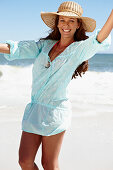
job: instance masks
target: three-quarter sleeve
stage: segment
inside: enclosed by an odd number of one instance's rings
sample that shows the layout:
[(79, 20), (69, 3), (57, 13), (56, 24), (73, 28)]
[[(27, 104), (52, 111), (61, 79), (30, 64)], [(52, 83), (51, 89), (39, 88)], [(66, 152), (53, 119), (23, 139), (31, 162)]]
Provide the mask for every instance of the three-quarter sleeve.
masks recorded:
[(28, 59), (37, 58), (43, 47), (44, 43), (44, 41), (43, 40), (39, 40), (38, 42), (33, 41), (35, 40), (21, 41), (15, 41), (9, 40), (4, 42), (10, 45), (10, 54), (4, 54), (4, 57), (8, 60), (23, 59)]
[(97, 36), (100, 30), (98, 30), (95, 32), (97, 33), (91, 36), (87, 39), (83, 41), (81, 41), (81, 43), (79, 45), (79, 49), (78, 53), (79, 57), (79, 63), (83, 63), (81, 62), (85, 61), (89, 59), (97, 53), (98, 51), (108, 49), (111, 43), (111, 35), (110, 35), (102, 42), (101, 43), (97, 41)]

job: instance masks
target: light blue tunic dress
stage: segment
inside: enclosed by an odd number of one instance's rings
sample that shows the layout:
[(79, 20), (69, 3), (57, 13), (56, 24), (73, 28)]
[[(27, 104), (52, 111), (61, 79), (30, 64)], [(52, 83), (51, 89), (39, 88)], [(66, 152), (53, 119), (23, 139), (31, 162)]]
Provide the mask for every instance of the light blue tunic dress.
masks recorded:
[[(92, 57), (95, 53), (101, 49), (105, 49), (109, 47), (110, 43), (110, 36), (100, 44), (96, 39), (98, 32), (86, 39), (78, 42), (74, 42), (70, 45), (58, 56), (51, 62), (48, 54), (50, 50), (57, 41), (55, 40), (42, 40), (35, 42), (34, 40), (22, 41), (17, 42), (10, 40), (5, 42), (10, 44), (10, 54), (4, 54), (4, 57), (9, 60), (20, 59), (26, 59), (35, 58), (35, 60), (32, 71), (32, 88), (31, 101), (27, 105), (25, 109), (23, 118), (22, 123), (22, 130), (28, 132), (44, 136), (48, 136), (57, 134), (69, 128), (71, 124), (72, 109), (68, 94), (68, 86), (71, 80), (73, 74), (76, 69), (83, 61), (87, 60)], [(44, 67), (47, 65), (48, 61), (50, 61), (50, 67), (48, 68)]]

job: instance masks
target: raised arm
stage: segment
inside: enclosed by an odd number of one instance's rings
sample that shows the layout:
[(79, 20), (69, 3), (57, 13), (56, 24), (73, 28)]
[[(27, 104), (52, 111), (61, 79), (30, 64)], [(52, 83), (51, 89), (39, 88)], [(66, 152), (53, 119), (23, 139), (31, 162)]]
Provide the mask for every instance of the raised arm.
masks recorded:
[(101, 43), (102, 42), (107, 38), (113, 28), (113, 8), (111, 12), (111, 13), (106, 22), (100, 31), (97, 36), (97, 41)]
[(0, 47), (0, 52), (5, 54), (4, 55), (4, 56), (6, 59), (12, 61), (10, 60), (21, 59), (30, 59), (37, 58), (39, 55), (44, 45), (44, 41), (42, 40), (41, 40), (37, 42), (34, 40), (30, 40), (24, 41), (26, 40), (20, 41), (16, 41), (8, 40), (6, 41), (2, 44), (1, 42)]
[(5, 44), (0, 44), (0, 53), (3, 53), (10, 54), (10, 46), (11, 45), (7, 44), (3, 43)]

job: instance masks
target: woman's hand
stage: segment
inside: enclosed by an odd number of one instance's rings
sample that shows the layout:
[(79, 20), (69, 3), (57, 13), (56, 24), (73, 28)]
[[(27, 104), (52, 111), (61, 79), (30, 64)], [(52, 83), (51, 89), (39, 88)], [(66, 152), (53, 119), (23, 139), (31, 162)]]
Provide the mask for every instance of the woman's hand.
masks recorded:
[(8, 44), (0, 44), (0, 53), (5, 53), (10, 54), (10, 45)]
[(97, 36), (97, 41), (101, 43), (103, 41), (106, 39), (112, 30), (113, 28), (113, 8), (111, 12), (111, 13), (106, 22), (100, 31)]

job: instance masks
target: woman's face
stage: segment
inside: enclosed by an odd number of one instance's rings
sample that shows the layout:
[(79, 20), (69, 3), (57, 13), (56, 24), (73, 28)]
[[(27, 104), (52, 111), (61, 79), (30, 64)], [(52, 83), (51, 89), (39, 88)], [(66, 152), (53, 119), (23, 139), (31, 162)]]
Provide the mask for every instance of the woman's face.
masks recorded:
[(65, 38), (63, 39), (68, 38), (72, 38), (73, 39), (74, 38), (74, 34), (79, 27), (79, 25), (77, 19), (78, 18), (63, 16), (59, 16), (58, 25), (57, 26), (61, 35), (61, 38)]

